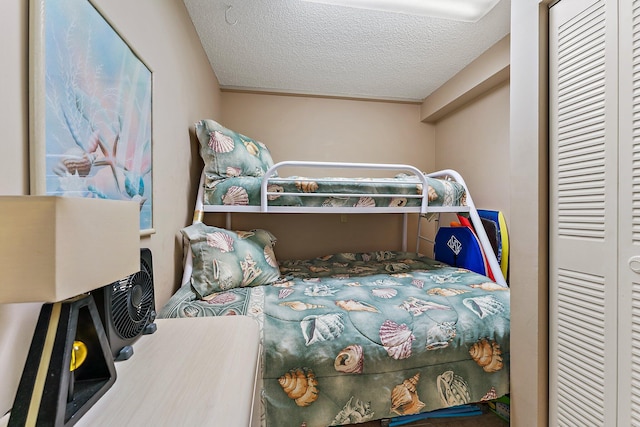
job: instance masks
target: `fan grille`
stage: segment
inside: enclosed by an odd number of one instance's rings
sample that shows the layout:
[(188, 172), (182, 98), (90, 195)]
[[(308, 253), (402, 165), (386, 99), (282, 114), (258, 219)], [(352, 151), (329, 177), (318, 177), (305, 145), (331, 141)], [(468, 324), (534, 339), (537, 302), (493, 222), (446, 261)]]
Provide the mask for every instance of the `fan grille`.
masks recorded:
[(143, 262), (141, 266), (142, 270), (124, 279), (113, 283), (112, 306), (113, 325), (116, 332), (121, 338), (130, 339), (138, 336), (149, 322), (153, 320), (151, 318), (154, 304), (154, 296), (152, 278), (149, 272), (149, 267)]

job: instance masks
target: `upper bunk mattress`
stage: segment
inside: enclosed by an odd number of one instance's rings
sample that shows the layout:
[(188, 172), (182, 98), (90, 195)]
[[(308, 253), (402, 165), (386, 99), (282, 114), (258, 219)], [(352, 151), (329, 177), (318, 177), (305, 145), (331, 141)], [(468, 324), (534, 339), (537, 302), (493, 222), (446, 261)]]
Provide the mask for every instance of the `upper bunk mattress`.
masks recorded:
[[(271, 178), (267, 189), (270, 194), (267, 201), (269, 206), (342, 207), (421, 207), (423, 184), (415, 177), (399, 175), (393, 178), (307, 178), (303, 177)], [(260, 196), (262, 177), (239, 176), (220, 179), (206, 178), (205, 183), (204, 205), (223, 205), (236, 206), (240, 205), (259, 206), (261, 202)], [(427, 177), (429, 206), (466, 206), (466, 192), (462, 185), (452, 181)]]
[[(200, 154), (204, 162), (203, 175), (204, 192), (203, 201), (204, 206), (261, 206), (261, 188), (264, 177), (268, 177), (266, 205), (275, 207), (384, 208), (422, 207), (424, 183), (428, 184), (428, 206), (466, 206), (466, 194), (464, 185), (456, 182), (428, 177), (423, 182), (419, 169), (405, 165), (382, 165), (323, 162), (322, 167), (379, 170), (402, 172), (410, 171), (412, 175), (400, 174), (392, 178), (332, 178), (278, 177), (280, 167), (289, 162), (274, 163), (269, 150), (265, 144), (227, 128), (212, 120), (201, 120), (194, 125), (200, 146)], [(294, 162), (296, 167), (315, 167), (309, 164), (321, 162)]]

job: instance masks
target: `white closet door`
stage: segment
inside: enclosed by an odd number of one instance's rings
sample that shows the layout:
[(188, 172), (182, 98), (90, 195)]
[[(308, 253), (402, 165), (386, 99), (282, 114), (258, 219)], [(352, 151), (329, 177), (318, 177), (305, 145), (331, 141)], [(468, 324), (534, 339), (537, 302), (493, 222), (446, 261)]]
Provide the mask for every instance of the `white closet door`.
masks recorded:
[(610, 0), (562, 0), (550, 9), (550, 262), (550, 426), (615, 426), (617, 415), (617, 209), (618, 205), (617, 164), (617, 125), (617, 4)]
[(619, 195), (619, 361), (619, 425), (640, 426), (640, 1), (620, 1), (620, 82)]

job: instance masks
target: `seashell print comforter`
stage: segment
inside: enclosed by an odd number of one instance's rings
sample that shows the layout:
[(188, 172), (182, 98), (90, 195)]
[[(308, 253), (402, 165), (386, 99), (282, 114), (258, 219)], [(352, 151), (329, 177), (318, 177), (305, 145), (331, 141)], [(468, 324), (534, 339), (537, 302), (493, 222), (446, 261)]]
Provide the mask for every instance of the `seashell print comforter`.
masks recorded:
[[(284, 195), (275, 194), (268, 196), (269, 206), (343, 207), (390, 207), (421, 206), (421, 198), (405, 197), (409, 195), (422, 195), (422, 184), (414, 177), (399, 175), (394, 178), (355, 178), (316, 178), (290, 177), (286, 180), (278, 178), (271, 178), (268, 190), (275, 193), (295, 193)], [(205, 183), (204, 203), (208, 205), (260, 205), (261, 177), (238, 176), (222, 179), (206, 178)], [(430, 206), (466, 206), (466, 194), (463, 186), (455, 182), (428, 177), (427, 182), (429, 183), (428, 196)], [(394, 194), (392, 197), (346, 196), (349, 194)], [(326, 194), (334, 194), (337, 196), (326, 196)]]
[(263, 425), (280, 427), (305, 425), (309, 427), (348, 424), (412, 414), (499, 397), (509, 392), (510, 317), (508, 289), (494, 286), (487, 278), (467, 270), (451, 267), (418, 254), (401, 252), (375, 252), (371, 253), (341, 253), (310, 260), (281, 261), (282, 278), (273, 284), (251, 288), (240, 288), (218, 294), (206, 301), (198, 300), (187, 284), (175, 294), (160, 312), (161, 317), (228, 315), (246, 315), (254, 317), (261, 324), (263, 345), (262, 365), (263, 379)]

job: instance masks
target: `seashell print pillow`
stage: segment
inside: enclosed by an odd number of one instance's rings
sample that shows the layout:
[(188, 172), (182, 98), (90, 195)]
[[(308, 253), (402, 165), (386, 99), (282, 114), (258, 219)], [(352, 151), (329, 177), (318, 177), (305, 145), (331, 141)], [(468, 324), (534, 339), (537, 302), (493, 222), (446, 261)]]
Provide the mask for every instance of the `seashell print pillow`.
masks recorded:
[(204, 171), (209, 179), (221, 179), (238, 176), (250, 176), (261, 177), (273, 165), (273, 161), (266, 145), (246, 136), (226, 128), (213, 120), (201, 120), (195, 124), (195, 129), (200, 145), (200, 153), (205, 165)]
[(192, 252), (193, 271), (191, 278), (191, 284), (193, 289), (201, 299), (205, 299), (212, 294), (239, 287), (257, 286), (272, 283), (280, 277), (280, 272), (273, 248), (276, 238), (268, 231), (259, 229), (248, 231), (233, 231), (206, 225), (202, 223), (196, 223), (181, 230), (182, 235), (189, 240)]

